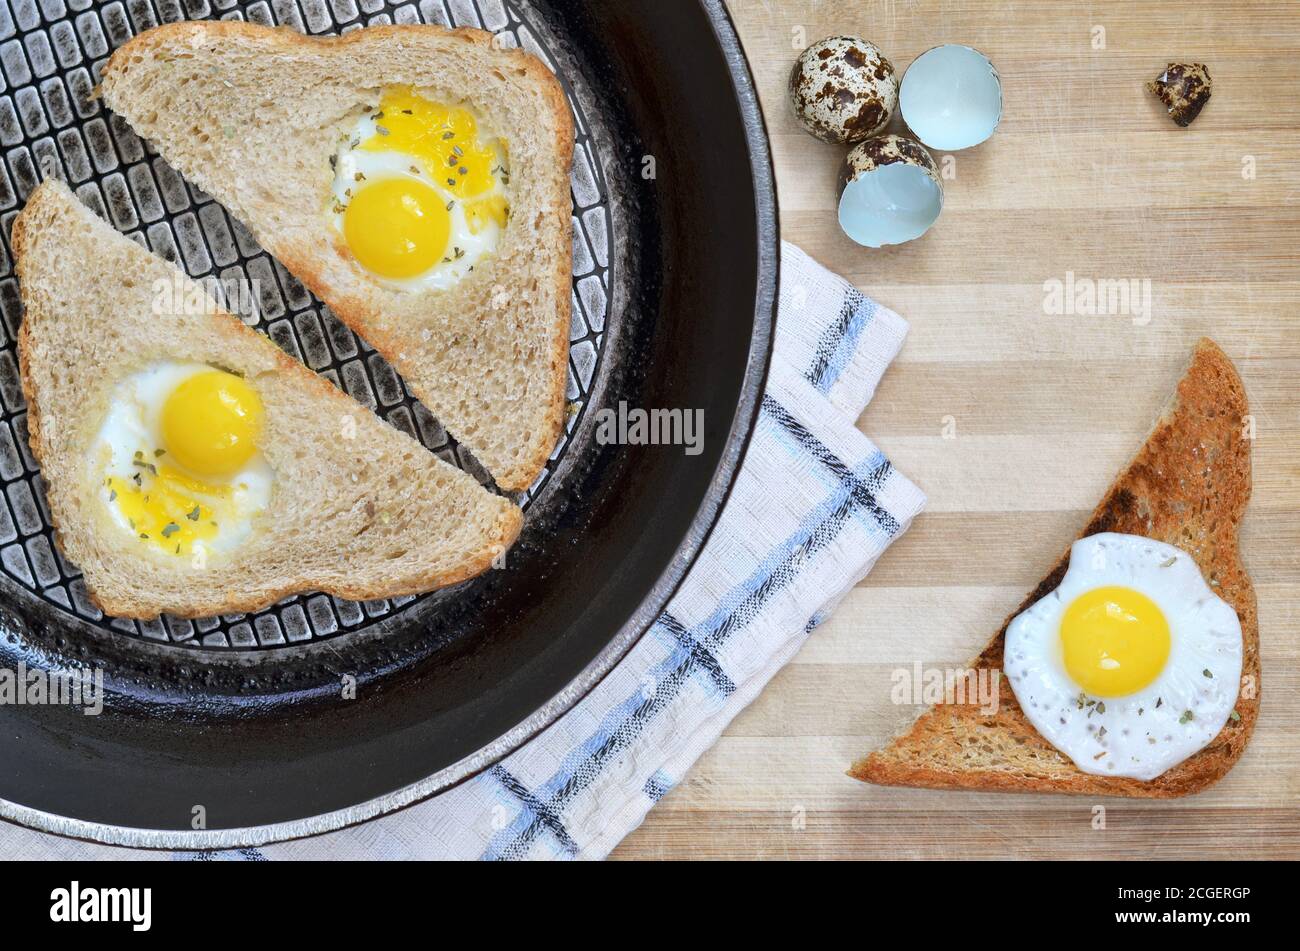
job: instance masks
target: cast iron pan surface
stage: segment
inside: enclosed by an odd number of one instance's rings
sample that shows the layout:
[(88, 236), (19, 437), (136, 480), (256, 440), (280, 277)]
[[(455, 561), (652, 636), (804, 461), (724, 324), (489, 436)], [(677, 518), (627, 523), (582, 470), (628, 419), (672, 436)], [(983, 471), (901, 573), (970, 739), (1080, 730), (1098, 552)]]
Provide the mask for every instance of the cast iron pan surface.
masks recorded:
[[(40, 828), (115, 843), (159, 847), (229, 847), (327, 831), (423, 799), (490, 765), (564, 712), (607, 672), (657, 616), (702, 545), (726, 495), (755, 417), (771, 342), (777, 261), (776, 212), (766, 140), (747, 68), (720, 0), (427, 0), (399, 5), (372, 0), (125, 0), (0, 0), (0, 224), (6, 238), (0, 278), (0, 671), (102, 671), (107, 699), (97, 717), (69, 704), (0, 704), (0, 816)], [(458, 587), (422, 597), (360, 603), (305, 594), (253, 615), (140, 623), (103, 617), (88, 601), (79, 572), (54, 549), (40, 475), (29, 453), (14, 345), (22, 313), (7, 239), (13, 219), (40, 178), (54, 173), (118, 227), (199, 278), (256, 281), (262, 298), (248, 319), (279, 345), (439, 454), (491, 484), (485, 472), (407, 392), (393, 370), (267, 255), (219, 205), (184, 181), (89, 94), (111, 50), (149, 26), (185, 18), (240, 18), (324, 35), (376, 23), (426, 22), (487, 28), (543, 57), (564, 82), (578, 122), (573, 187), (575, 250), (568, 426), (543, 476), (520, 500), (526, 511), (525, 531), (500, 568)], [(679, 446), (604, 446), (596, 440), (596, 414), (619, 406), (704, 410), (703, 452), (692, 457)]]

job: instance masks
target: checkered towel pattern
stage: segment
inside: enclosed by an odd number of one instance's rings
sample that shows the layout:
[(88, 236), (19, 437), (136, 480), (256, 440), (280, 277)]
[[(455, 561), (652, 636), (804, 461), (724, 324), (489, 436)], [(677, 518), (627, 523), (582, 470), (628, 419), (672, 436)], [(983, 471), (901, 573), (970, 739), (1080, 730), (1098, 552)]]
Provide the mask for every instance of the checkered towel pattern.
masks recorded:
[[(908, 325), (787, 243), (784, 247), (775, 353), (756, 429), (727, 506), (688, 578), (649, 631), (609, 675), (570, 712), (522, 748), (471, 781), (428, 801), (358, 827), (302, 841), (212, 855), (177, 854), (178, 858), (288, 859), (299, 858), (602, 858), (628, 834), (778, 671), (924, 506), (924, 496), (854, 425), (901, 345)], [(88, 857), (139, 854), (0, 827), (0, 856)]]

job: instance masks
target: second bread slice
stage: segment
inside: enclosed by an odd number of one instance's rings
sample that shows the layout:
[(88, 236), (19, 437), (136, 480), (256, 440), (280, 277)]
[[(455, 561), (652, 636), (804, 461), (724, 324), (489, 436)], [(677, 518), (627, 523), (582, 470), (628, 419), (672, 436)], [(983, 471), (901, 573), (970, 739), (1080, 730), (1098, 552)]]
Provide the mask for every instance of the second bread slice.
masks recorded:
[[(58, 543), (69, 560), (83, 571), (90, 596), (109, 615), (149, 619), (165, 612), (186, 617), (256, 610), (295, 592), (319, 590), (354, 599), (375, 599), (415, 593), (460, 582), (483, 572), (518, 535), (523, 516), (517, 506), (485, 489), (282, 352), (275, 344), (218, 307), (194, 282), (96, 217), (61, 182), (48, 181), (35, 190), (12, 232), (25, 315), (18, 340), (31, 446), (44, 478)], [(117, 525), (92, 450), (122, 381), (157, 366), (207, 365), (243, 377), (260, 398), (264, 416), (257, 447), (273, 475), (269, 505), (251, 519), (252, 532), (235, 550), (201, 561), (160, 550)], [(198, 314), (174, 304), (204, 302)]]

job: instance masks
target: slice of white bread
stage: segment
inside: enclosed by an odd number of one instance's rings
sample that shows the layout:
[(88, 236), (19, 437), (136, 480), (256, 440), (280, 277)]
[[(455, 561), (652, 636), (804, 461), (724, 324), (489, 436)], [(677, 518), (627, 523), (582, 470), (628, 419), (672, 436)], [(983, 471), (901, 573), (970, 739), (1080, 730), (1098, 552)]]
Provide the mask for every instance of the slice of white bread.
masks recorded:
[[(523, 519), (520, 510), (389, 425), (206, 297), (202, 313), (175, 313), (198, 287), (174, 267), (122, 235), (87, 209), (61, 182), (47, 181), (37, 188), (13, 226), (12, 239), (25, 314), (17, 341), (31, 447), (44, 478), (58, 544), (68, 559), (82, 570), (91, 599), (108, 615), (151, 619), (162, 612), (191, 617), (256, 610), (297, 591), (320, 590), (354, 599), (374, 599), (416, 593), (463, 581), (484, 571), (517, 536)], [(115, 386), (132, 374), (163, 361), (206, 363), (240, 375), (252, 384), (265, 409), (258, 447), (274, 474), (271, 502), (248, 539), (236, 550), (203, 566), (150, 549), (107, 519), (101, 475), (92, 471), (90, 447), (107, 413)], [(158, 294), (176, 280), (184, 294)]]
[[(1046, 792), (1170, 799), (1198, 792), (1225, 776), (1245, 750), (1258, 716), (1260, 683), (1259, 627), (1255, 592), (1238, 550), (1238, 528), (1251, 493), (1251, 427), (1245, 389), (1231, 361), (1211, 339), (1201, 338), (1170, 405), (1130, 464), (1118, 475), (1079, 537), (1108, 532), (1142, 535), (1178, 547), (1190, 554), (1215, 592), (1237, 611), (1243, 635), (1242, 684), (1233, 716), (1209, 745), (1151, 781), (1085, 773), (1041, 736), (1025, 717), (1006, 678), (1000, 678), (998, 710), (990, 715), (976, 704), (950, 703), (930, 708), (888, 745), (853, 763), (849, 775), (875, 784), (998, 791)], [(1070, 561), (1068, 549), (1008, 619), (970, 668), (1001, 670), (1006, 627), (1015, 616), (1057, 588)]]
[[(542, 471), (563, 425), (571, 285), (571, 208), (568, 181), (573, 149), (573, 120), (558, 80), (538, 59), (518, 49), (494, 48), (490, 33), (415, 25), (374, 27), (327, 39), (239, 22), (185, 22), (149, 29), (117, 50), (102, 73), (102, 98), (183, 175), (226, 206), (258, 240), (342, 319), (390, 361), (416, 395), (510, 492), (527, 488)], [(510, 219), (496, 252), (448, 291), (412, 292), (383, 287), (359, 266), (326, 215), (335, 153), (364, 107), (377, 105), (383, 89), (405, 85), (435, 101), (468, 105), (506, 140), (510, 156)]]

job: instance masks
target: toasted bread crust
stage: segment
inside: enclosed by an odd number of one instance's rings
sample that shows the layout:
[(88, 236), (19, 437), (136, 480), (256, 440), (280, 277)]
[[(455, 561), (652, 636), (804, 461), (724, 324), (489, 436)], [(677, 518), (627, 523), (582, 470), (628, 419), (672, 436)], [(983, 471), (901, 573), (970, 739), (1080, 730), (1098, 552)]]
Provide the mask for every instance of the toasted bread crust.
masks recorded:
[[(1243, 633), (1243, 685), (1235, 707), (1238, 719), (1230, 719), (1210, 745), (1151, 781), (1086, 774), (1038, 734), (1021, 710), (1006, 678), (1000, 678), (998, 712), (987, 716), (975, 705), (949, 704), (930, 708), (887, 746), (854, 763), (848, 774), (863, 781), (883, 785), (1013, 792), (1042, 792), (1163, 799), (1199, 792), (1223, 777), (1243, 754), (1258, 718), (1261, 675), (1256, 595), (1238, 551), (1238, 528), (1251, 492), (1250, 441), (1245, 432), (1249, 410), (1245, 390), (1231, 361), (1213, 341), (1202, 337), (1177, 388), (1175, 399), (1131, 462), (1115, 479), (1079, 537), (1105, 532), (1143, 535), (1181, 548), (1192, 555), (1211, 587), (1237, 611)], [(991, 642), (971, 665), (975, 669), (1001, 669), (1005, 632), (1012, 619), (1058, 586), (1070, 562), (1068, 548), (1053, 568), (1006, 620)]]
[[(456, 568), (393, 581), (320, 583), (310, 578), (290, 578), (253, 596), (236, 589), (210, 592), (198, 591), (186, 602), (161, 606), (148, 597), (132, 596), (131, 592), (103, 591), (94, 584), (91, 571), (85, 574), (88, 598), (106, 615), (144, 620), (156, 619), (162, 611), (177, 617), (194, 618), (258, 611), (295, 593), (318, 591), (353, 600), (372, 600), (416, 594), (456, 584), (482, 574), (517, 538), (524, 522), (521, 510), (511, 505), (501, 507), (491, 530), (484, 537), (482, 547)], [(366, 410), (328, 381), (309, 370), (233, 315), (221, 313), (211, 316), (222, 334), (231, 336), (232, 346), (258, 346), (277, 371), (320, 400), (322, 412)], [(27, 405), (29, 445), (42, 473), (50, 472), (53, 449), (45, 437), (43, 418), (47, 406), (34, 375), (33, 360), (32, 320), (25, 318), (18, 331), (17, 347), (21, 385)], [(59, 213), (59, 203), (64, 200), (51, 182), (38, 186), (13, 224), (11, 242), (20, 289), (27, 283), (34, 226)], [(60, 507), (49, 506), (56, 546), (67, 556)]]
[[(104, 68), (100, 88), (119, 80), (133, 58), (170, 46), (212, 37), (239, 38), (283, 49), (327, 49), (343, 52), (364, 44), (384, 44), (420, 35), (457, 38), (480, 48), (493, 48), (493, 34), (473, 28), (448, 29), (433, 25), (380, 25), (332, 37), (307, 36), (289, 27), (267, 27), (240, 21), (184, 21), (155, 27), (136, 36), (115, 51)], [(566, 210), (560, 242), (551, 250), (555, 263), (551, 276), (557, 302), (549, 334), (548, 379), (540, 418), (529, 423), (519, 437), (528, 441), (524, 458), (504, 467), (487, 465), (500, 488), (512, 492), (527, 490), (543, 469), (560, 436), (565, 416), (572, 246), (569, 217)], [(411, 343), (402, 333), (381, 327), (373, 302), (350, 293), (329, 279), (327, 266), (309, 244), (286, 237), (258, 233), (258, 239), (349, 327), (363, 337), (405, 376), (416, 396), (436, 411), (436, 404), (404, 355)], [(568, 168), (573, 153), (574, 123), (560, 80), (538, 59), (520, 48), (495, 50), (541, 92), (555, 137), (553, 154)], [(567, 180), (557, 183), (547, 203), (559, 207), (568, 207)], [(459, 419), (442, 418), (454, 435), (460, 435)], [(468, 449), (477, 449), (470, 439)]]

